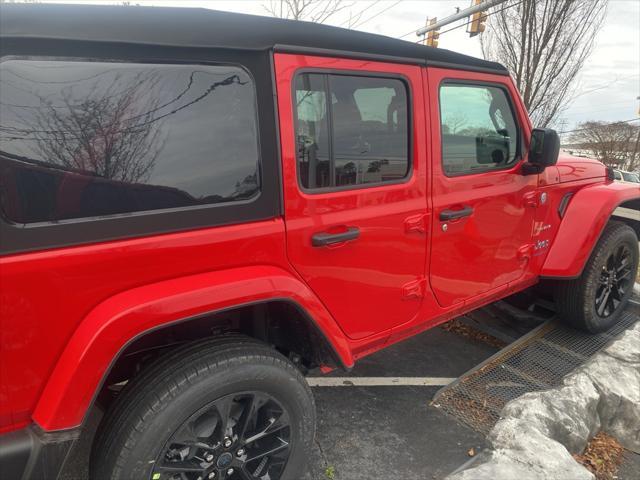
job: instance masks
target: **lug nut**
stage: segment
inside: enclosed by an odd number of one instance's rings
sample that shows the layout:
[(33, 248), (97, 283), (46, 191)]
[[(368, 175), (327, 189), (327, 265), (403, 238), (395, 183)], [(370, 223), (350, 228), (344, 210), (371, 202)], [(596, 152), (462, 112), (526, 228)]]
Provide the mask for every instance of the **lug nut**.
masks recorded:
[(234, 473), (234, 469), (233, 468), (229, 468), (227, 471), (227, 475), (229, 476), (233, 474)]
[(225, 448), (229, 448), (232, 444), (233, 443), (231, 439), (227, 437), (224, 440), (223, 444)]
[(216, 474), (216, 473), (217, 472), (213, 471), (208, 474), (208, 479), (211, 480), (215, 478)]
[(240, 448), (236, 453), (237, 456), (240, 457), (244, 455), (245, 451), (243, 448)]
[(207, 454), (205, 457), (206, 462), (212, 462), (214, 458), (215, 457), (211, 454)]

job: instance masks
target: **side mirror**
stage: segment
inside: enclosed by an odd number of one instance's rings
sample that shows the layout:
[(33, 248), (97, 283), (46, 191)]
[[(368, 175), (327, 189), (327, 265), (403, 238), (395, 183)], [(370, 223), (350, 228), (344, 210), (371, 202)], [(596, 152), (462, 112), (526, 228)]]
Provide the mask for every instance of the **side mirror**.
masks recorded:
[(540, 173), (547, 167), (557, 164), (560, 146), (560, 138), (557, 132), (553, 129), (539, 128), (532, 131), (531, 141), (528, 158), (528, 163), (524, 165), (523, 173), (527, 174)]

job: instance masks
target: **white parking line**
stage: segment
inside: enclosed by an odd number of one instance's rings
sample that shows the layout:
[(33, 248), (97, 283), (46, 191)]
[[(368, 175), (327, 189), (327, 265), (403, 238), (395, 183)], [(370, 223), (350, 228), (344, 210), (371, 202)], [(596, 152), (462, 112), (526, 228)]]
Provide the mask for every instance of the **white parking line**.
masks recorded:
[(307, 377), (307, 381), (311, 387), (343, 387), (362, 386), (367, 387), (390, 386), (445, 386), (457, 379), (456, 378), (440, 377)]

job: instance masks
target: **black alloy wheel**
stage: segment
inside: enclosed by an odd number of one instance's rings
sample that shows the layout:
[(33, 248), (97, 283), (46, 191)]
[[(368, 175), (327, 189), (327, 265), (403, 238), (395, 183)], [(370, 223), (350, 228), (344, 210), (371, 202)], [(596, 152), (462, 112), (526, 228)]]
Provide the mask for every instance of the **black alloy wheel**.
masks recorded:
[(555, 298), (560, 320), (578, 329), (592, 333), (605, 332), (619, 321), (632, 294), (640, 256), (638, 238), (633, 228), (623, 222), (611, 220), (605, 227), (580, 276), (574, 279), (555, 282)]
[(214, 401), (188, 418), (170, 438), (156, 462), (150, 478), (156, 480), (276, 480), (281, 478), (290, 453), (290, 428), (289, 415), (275, 399), (263, 392), (245, 392), (225, 396)]
[(238, 334), (228, 334), (220, 337), (191, 342), (163, 355), (130, 380), (106, 413), (96, 433), (90, 460), (90, 480), (298, 480), (304, 476), (312, 450), (315, 431), (315, 405), (311, 390), (299, 368), (271, 346)]
[(633, 261), (632, 254), (629, 248), (626, 244), (622, 244), (614, 251), (610, 253), (602, 270), (595, 296), (595, 301), (596, 311), (599, 316), (605, 318), (613, 314), (624, 299), (628, 290), (633, 287)]

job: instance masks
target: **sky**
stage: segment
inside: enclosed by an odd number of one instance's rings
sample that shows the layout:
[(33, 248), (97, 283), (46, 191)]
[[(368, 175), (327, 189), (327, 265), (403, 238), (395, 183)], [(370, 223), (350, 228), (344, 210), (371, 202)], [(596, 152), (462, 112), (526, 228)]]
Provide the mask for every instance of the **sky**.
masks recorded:
[[(580, 122), (589, 120), (622, 121), (640, 117), (640, 5), (640, 0), (610, 0), (602, 30), (599, 32), (593, 52), (587, 61), (577, 81), (576, 90), (578, 94), (562, 115), (556, 127), (560, 130), (571, 130)], [(352, 6), (332, 17), (325, 23), (338, 26), (347, 26), (350, 16), (361, 16), (352, 28), (411, 41), (416, 41), (415, 30), (425, 24), (427, 17), (444, 18), (456, 12), (456, 7), (467, 8), (471, 0), (344, 0)], [(131, 0), (130, 3), (148, 6), (168, 6), (199, 7), (263, 15), (268, 15), (264, 5), (269, 5), (269, 0)], [(482, 58), (479, 38), (470, 38), (463, 27), (440, 34), (439, 47)], [(117, 4), (123, 2), (114, 0), (69, 0), (63, 1), (39, 0), (43, 3)], [(442, 28), (441, 32), (465, 22), (461, 21)]]

